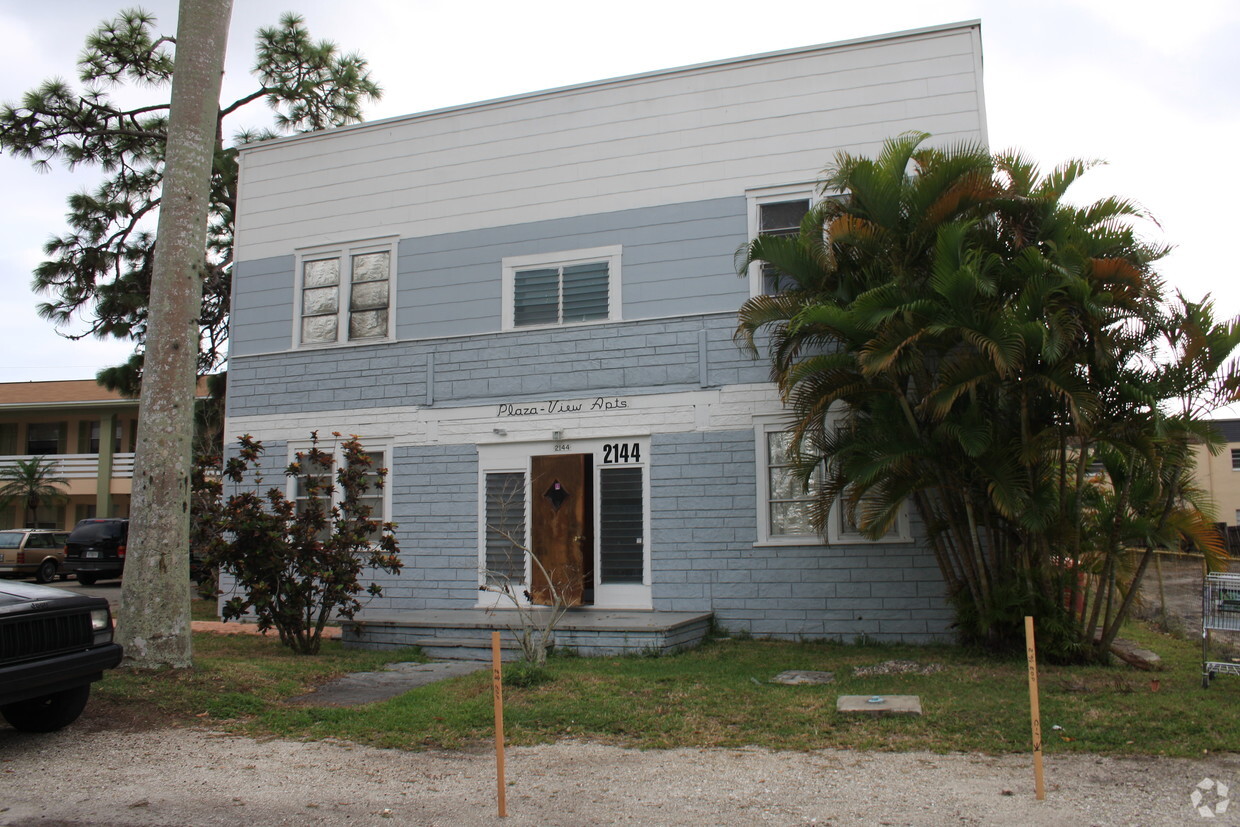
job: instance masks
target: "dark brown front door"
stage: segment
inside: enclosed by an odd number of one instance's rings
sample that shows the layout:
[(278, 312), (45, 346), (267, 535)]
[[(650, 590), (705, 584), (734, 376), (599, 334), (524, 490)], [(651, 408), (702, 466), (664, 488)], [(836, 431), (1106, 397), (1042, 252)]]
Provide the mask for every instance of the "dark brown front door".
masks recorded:
[(558, 454), (531, 457), (531, 533), (532, 553), (541, 565), (533, 564), (531, 596), (535, 604), (550, 605), (554, 602), (553, 587), (565, 604), (572, 606), (581, 604), (592, 557), (592, 454)]

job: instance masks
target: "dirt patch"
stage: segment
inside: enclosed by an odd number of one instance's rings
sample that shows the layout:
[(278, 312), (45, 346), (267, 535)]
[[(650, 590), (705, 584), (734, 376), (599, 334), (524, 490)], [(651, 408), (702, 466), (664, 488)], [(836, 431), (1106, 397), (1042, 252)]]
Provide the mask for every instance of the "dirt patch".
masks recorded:
[[(1167, 631), (1187, 639), (1199, 640), (1202, 632), (1202, 595), (1204, 572), (1201, 557), (1166, 554), (1158, 557), (1147, 570), (1140, 594), (1141, 602), (1134, 613), (1137, 617), (1162, 625)], [(1211, 656), (1214, 660), (1223, 657), (1240, 657), (1240, 633), (1228, 631), (1212, 631), (1211, 636)]]

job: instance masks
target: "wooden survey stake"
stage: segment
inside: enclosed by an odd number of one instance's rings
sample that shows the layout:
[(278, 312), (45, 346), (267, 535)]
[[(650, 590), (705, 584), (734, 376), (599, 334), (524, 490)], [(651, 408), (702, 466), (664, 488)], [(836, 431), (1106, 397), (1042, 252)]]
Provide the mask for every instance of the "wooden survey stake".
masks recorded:
[(501, 818), (506, 817), (506, 805), (503, 710), (502, 699), (502, 674), (500, 636), (500, 631), (492, 631), (492, 656), (496, 754), (497, 758), (497, 770), (498, 814)]
[(1036, 800), (1045, 800), (1045, 789), (1042, 750), (1042, 739), (1040, 717), (1038, 684), (1034, 632), (1034, 618), (1026, 615), (1025, 623), (1031, 716), (1032, 737), (1034, 758)]

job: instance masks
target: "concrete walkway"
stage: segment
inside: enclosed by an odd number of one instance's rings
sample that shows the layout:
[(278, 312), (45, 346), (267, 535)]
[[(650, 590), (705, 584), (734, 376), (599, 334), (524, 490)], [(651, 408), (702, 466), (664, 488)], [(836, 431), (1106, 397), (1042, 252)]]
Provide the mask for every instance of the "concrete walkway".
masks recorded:
[[(389, 664), (381, 671), (350, 673), (328, 683), (307, 694), (288, 699), (285, 704), (301, 706), (351, 706), (388, 700), (420, 686), (490, 668), (486, 662), (445, 660), (428, 663), (415, 663), (405, 662)], [(209, 621), (191, 621), (192, 631), (220, 634), (262, 634), (254, 623)], [(341, 631), (340, 627), (324, 627), (323, 638), (339, 639)]]

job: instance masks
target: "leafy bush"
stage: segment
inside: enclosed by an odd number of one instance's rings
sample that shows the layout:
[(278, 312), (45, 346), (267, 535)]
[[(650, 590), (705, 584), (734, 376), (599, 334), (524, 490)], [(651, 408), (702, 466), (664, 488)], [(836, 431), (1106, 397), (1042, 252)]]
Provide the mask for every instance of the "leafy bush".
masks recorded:
[[(282, 643), (301, 655), (319, 652), (323, 628), (333, 616), (351, 618), (363, 607), (357, 595), (364, 589), (358, 580), (364, 566), (395, 573), (401, 569), (393, 524), (374, 521), (365, 495), (373, 487), (382, 488), (387, 469), (376, 469), (356, 436), (340, 443), (342, 461), (338, 469), (332, 453), (321, 449), (316, 431), (309, 450), (297, 453), (284, 474), (295, 480), (296, 496), (290, 500), (281, 487), (264, 489), (259, 468), (264, 446), (247, 434), (238, 439), (238, 454), (226, 462), (222, 476), (238, 490), (221, 501), (223, 485), (218, 487), (214, 506), (208, 493), (195, 514), (195, 539), (207, 548), (209, 561), (235, 577), (237, 592), (223, 603), (221, 614), (226, 621), (254, 613), (260, 630), (276, 628)], [(364, 590), (372, 595), (381, 594), (381, 586), (373, 582)]]

